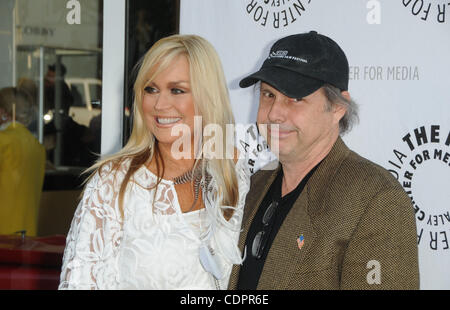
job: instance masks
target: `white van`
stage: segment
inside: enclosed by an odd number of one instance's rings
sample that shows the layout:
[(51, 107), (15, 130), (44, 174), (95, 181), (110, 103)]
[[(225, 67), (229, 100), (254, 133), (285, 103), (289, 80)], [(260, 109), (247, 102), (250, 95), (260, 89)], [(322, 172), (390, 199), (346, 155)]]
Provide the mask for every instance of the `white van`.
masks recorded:
[(90, 78), (67, 78), (65, 81), (71, 90), (74, 98), (74, 103), (69, 110), (69, 114), (75, 122), (88, 127), (91, 119), (101, 113), (101, 103), (102, 85), (101, 80)]

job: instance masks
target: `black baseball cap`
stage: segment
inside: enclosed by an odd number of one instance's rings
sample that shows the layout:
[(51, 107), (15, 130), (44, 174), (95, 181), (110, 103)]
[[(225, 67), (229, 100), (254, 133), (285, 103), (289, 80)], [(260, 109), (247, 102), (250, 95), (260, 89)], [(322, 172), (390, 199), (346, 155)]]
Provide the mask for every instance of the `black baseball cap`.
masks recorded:
[(336, 42), (326, 36), (319, 34), (315, 31), (309, 31), (311, 32), (292, 35), (283, 38), (274, 43), (267, 58), (264, 62), (260, 70), (248, 76), (239, 82), (240, 87), (245, 88), (250, 86), (260, 81), (267, 83), (289, 97), (294, 98), (302, 98), (314, 92), (325, 84), (330, 84), (336, 87), (342, 91), (348, 90), (349, 74), (349, 65), (345, 54)]

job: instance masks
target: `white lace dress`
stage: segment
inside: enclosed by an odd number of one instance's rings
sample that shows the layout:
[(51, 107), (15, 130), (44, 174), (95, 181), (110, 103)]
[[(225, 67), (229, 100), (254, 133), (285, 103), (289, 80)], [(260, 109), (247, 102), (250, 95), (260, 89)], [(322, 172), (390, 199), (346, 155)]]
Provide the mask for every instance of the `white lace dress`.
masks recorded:
[[(223, 221), (218, 223), (215, 219), (221, 212), (219, 207), (212, 200), (213, 191), (204, 192), (206, 208), (188, 213), (182, 213), (172, 181), (162, 180), (156, 190), (150, 188), (157, 182), (157, 177), (144, 166), (137, 170), (134, 176), (134, 182), (128, 185), (124, 197), (124, 221), (118, 206), (118, 194), (120, 185), (129, 165), (129, 161), (122, 165), (114, 178), (115, 173), (109, 173), (112, 165), (107, 165), (88, 182), (82, 199), (76, 210), (67, 239), (59, 289), (227, 289), (232, 264), (241, 263), (242, 259), (237, 246), (246, 194), (249, 188), (249, 180), (250, 174), (244, 160), (240, 159), (236, 165), (239, 189), (239, 201), (235, 212), (229, 222)], [(199, 259), (199, 248), (205, 243), (212, 248), (223, 277), (215, 282), (213, 275), (204, 269)], [(204, 240), (208, 232), (212, 232), (209, 239)], [(214, 188), (215, 181), (210, 182)]]

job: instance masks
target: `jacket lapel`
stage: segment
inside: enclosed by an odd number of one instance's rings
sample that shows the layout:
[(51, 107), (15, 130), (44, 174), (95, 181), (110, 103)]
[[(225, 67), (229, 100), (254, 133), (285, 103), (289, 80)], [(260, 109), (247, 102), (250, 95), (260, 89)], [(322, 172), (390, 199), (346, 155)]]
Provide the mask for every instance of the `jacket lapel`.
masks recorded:
[[(313, 245), (316, 236), (308, 212), (308, 194), (305, 187), (285, 219), (273, 242), (268, 254), (258, 285), (257, 289), (286, 289), (291, 279), (295, 274), (297, 270), (309, 268), (303, 264), (304, 258)], [(304, 243), (300, 249), (296, 240), (301, 234), (304, 238)]]
[(313, 223), (316, 215), (322, 213), (322, 208), (326, 207), (324, 200), (329, 187), (329, 184), (334, 177), (342, 163), (350, 152), (350, 150), (339, 136), (333, 147), (309, 180), (306, 188), (308, 192), (310, 206), (308, 212)]
[[(246, 250), (244, 247), (248, 232), (250, 226), (262, 201), (279, 171), (281, 167), (279, 164), (276, 170), (271, 170), (261, 171), (252, 178), (252, 185), (247, 195), (246, 200), (243, 217), (241, 233), (239, 239), (239, 248), (243, 256), (247, 255)], [(236, 289), (240, 269), (240, 265), (233, 265), (229, 283), (229, 289)]]

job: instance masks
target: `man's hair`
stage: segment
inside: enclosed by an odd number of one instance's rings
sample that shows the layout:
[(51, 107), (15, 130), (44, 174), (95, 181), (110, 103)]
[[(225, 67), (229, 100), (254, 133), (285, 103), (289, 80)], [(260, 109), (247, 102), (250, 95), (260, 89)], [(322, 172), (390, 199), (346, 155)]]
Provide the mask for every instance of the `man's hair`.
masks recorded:
[(326, 108), (329, 112), (335, 104), (344, 106), (346, 108), (346, 112), (339, 122), (339, 126), (340, 134), (343, 135), (351, 130), (354, 125), (359, 122), (358, 109), (358, 105), (354, 100), (350, 98), (350, 100), (344, 97), (339, 89), (329, 84), (325, 84), (323, 87), (324, 93), (327, 99), (327, 106)]

